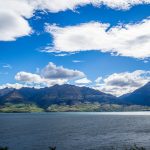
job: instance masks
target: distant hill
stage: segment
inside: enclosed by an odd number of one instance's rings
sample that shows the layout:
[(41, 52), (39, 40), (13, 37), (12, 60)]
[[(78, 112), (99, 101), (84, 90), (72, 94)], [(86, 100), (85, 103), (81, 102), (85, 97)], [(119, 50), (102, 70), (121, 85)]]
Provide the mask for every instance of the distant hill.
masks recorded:
[(115, 103), (117, 102), (117, 98), (115, 96), (108, 94), (106, 94), (97, 90), (92, 89), (87, 87), (80, 87), (73, 85), (63, 84), (65, 85), (55, 85), (51, 87), (48, 87), (39, 89), (31, 88), (11, 89), (7, 88), (0, 90), (0, 104), (3, 105), (6, 103), (13, 103), (11, 104), (23, 103), (28, 104), (33, 103), (41, 107), (47, 108), (49, 105), (56, 104), (60, 105), (62, 104), (71, 105), (81, 103), (85, 103), (87, 102), (92, 103), (96, 102), (101, 103)]
[(141, 105), (145, 105), (150, 106), (150, 82), (148, 83), (142, 87), (138, 89), (131, 93), (127, 94), (124, 95), (120, 97), (120, 101), (125, 104), (129, 104), (133, 105), (131, 104)]
[(66, 84), (62, 85), (55, 85), (51, 87), (41, 88), (42, 89), (29, 88), (25, 88), (17, 89), (9, 88), (1, 89), (0, 92), (0, 112), (32, 112), (51, 111), (55, 112), (60, 111), (143, 111), (147, 110), (150, 111), (150, 83), (147, 83), (146, 85), (138, 89), (131, 93), (127, 94), (124, 95), (118, 98), (110, 94), (103, 93), (103, 92), (86, 87), (80, 87), (73, 85)]

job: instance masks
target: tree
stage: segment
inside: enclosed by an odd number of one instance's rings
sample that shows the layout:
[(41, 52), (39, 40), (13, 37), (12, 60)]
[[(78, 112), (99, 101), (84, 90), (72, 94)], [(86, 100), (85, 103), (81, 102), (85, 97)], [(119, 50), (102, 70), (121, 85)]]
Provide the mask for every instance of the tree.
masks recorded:
[(8, 147), (0, 147), (0, 150), (8, 150)]
[(56, 150), (56, 147), (49, 147), (49, 150)]

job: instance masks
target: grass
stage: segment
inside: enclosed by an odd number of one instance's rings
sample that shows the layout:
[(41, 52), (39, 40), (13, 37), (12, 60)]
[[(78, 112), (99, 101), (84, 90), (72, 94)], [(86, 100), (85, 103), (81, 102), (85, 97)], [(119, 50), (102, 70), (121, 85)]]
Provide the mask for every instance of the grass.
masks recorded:
[(45, 111), (41, 108), (40, 108), (37, 106), (33, 104), (12, 104), (8, 103), (3, 106), (1, 106), (0, 111), (1, 112), (7, 113), (10, 112), (41, 112)]
[(52, 105), (47, 108), (47, 111), (52, 112), (72, 112), (70, 111), (75, 112), (113, 112), (130, 111), (147, 111), (145, 110), (149, 111), (150, 109), (150, 107), (146, 106), (132, 105), (128, 106), (126, 105), (110, 104), (106, 104), (92, 103), (79, 103), (81, 104), (69, 105)]
[(94, 111), (98, 111), (99, 110), (100, 104), (78, 104), (74, 105), (52, 105), (48, 107), (47, 111), (54, 112), (83, 112)]
[(7, 103), (4, 105), (0, 106), (0, 112), (7, 113), (18, 112), (22, 113), (23, 112), (116, 112), (133, 111), (150, 111), (150, 107), (149, 106), (131, 105), (130, 106), (126, 105), (110, 104), (91, 103), (80, 103), (72, 105), (63, 104), (59, 105), (55, 104), (51, 105), (47, 108), (41, 108), (34, 104), (15, 104)]

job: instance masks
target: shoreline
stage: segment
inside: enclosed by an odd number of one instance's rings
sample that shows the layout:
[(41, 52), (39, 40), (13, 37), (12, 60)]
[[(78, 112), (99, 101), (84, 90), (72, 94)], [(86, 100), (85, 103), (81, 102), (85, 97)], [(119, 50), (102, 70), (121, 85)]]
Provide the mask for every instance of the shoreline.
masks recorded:
[(140, 115), (145, 116), (150, 116), (150, 111), (125, 111), (127, 112), (123, 111), (125, 112), (121, 111), (123, 112), (119, 111), (121, 112), (0, 112), (0, 116), (2, 114), (65, 114), (69, 115), (70, 114), (77, 115), (75, 114), (80, 115), (131, 115), (131, 116), (133, 115), (138, 116), (142, 116)]

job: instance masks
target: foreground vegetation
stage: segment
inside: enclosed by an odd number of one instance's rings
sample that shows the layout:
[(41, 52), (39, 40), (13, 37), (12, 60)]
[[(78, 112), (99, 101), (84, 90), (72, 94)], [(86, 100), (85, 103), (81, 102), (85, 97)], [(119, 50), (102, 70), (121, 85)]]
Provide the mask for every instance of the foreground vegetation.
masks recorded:
[[(123, 150), (146, 150), (146, 148), (137, 146), (138, 145), (133, 145), (135, 146), (132, 146), (128, 148), (124, 148)], [(0, 150), (9, 150), (8, 147), (0, 147)], [(56, 147), (49, 147), (49, 150), (56, 150)], [(110, 148), (113, 150), (118, 150), (115, 148)]]
[(37, 106), (33, 104), (14, 104), (9, 103), (5, 104), (5, 105), (0, 107), (0, 112), (8, 113), (9, 112), (42, 112), (45, 110), (41, 108), (40, 108)]
[(47, 108), (42, 108), (34, 104), (15, 104), (7, 103), (4, 105), (0, 106), (0, 112), (6, 113), (13, 112), (48, 112), (113, 112), (130, 111), (150, 111), (150, 107), (149, 106), (131, 105), (127, 105), (109, 104), (91, 103), (80, 103), (72, 105), (68, 105), (64, 104), (58, 105), (57, 104), (51, 105)]
[(126, 105), (110, 104), (104, 104), (94, 103), (90, 104), (92, 103), (86, 103), (88, 104), (80, 103), (82, 104), (70, 105), (72, 106), (68, 105), (52, 105), (47, 108), (47, 111), (52, 112), (70, 112), (68, 111), (73, 112), (112, 112), (116, 111), (114, 112), (127, 111), (150, 111), (150, 107), (146, 106), (132, 105), (128, 106)]

